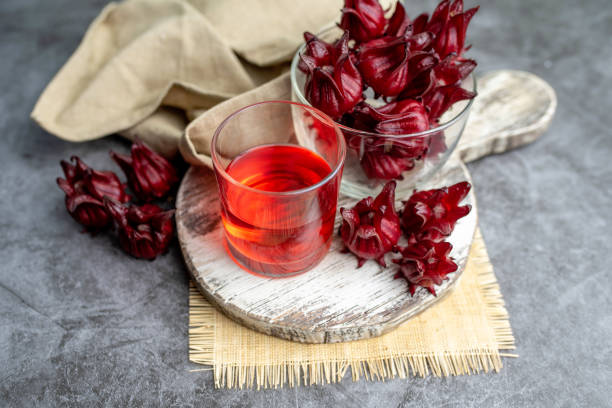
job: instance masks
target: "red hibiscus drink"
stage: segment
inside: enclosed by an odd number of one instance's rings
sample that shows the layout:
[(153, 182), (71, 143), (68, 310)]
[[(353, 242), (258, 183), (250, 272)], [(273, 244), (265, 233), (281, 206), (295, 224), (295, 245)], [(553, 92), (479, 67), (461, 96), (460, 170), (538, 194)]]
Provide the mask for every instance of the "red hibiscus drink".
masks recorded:
[(221, 213), (228, 252), (235, 262), (250, 272), (271, 277), (292, 276), (306, 271), (318, 264), (329, 250), (336, 212), (337, 200), (345, 153), (344, 138), (334, 122), (316, 109), (289, 102), (273, 101), (249, 105), (231, 115), (219, 126), (213, 138), (211, 149), (220, 195)]

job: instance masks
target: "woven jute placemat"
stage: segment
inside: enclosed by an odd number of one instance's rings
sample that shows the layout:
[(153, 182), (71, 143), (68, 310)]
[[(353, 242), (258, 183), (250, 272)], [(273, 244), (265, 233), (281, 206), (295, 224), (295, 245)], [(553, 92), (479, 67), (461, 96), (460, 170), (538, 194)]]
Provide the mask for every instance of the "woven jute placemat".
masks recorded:
[(213, 369), (215, 387), (240, 388), (270, 388), (331, 383), (340, 381), (350, 367), (353, 380), (381, 380), (398, 377), (435, 375), (440, 376), (469, 374), (481, 372), (498, 371), (502, 368), (502, 357), (517, 357), (508, 351), (516, 348), (506, 308), (481, 234), (477, 231), (466, 268), (455, 290), (439, 303), (408, 321), (392, 332), (376, 338), (338, 344), (301, 344), (265, 335), (244, 327), (226, 317), (205, 300), (193, 283), (190, 284), (189, 305), (189, 357), (192, 362), (208, 366), (202, 369)]

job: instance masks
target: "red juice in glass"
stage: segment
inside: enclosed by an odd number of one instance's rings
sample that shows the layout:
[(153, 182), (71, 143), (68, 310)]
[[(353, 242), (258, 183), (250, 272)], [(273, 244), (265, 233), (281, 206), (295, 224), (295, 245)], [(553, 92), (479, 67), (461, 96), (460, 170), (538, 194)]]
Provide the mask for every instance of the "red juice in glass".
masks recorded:
[[(284, 196), (264, 196), (245, 189), (228, 189), (226, 202), (222, 204), (222, 217), (227, 239), (233, 248), (233, 255), (250, 270), (261, 268), (266, 275), (278, 275), (302, 270), (328, 251), (334, 224), (336, 209), (337, 183), (329, 188), (322, 190), (309, 200), (296, 202)], [(264, 145), (251, 148), (234, 159), (225, 170), (231, 177), (243, 185), (256, 190), (271, 192), (287, 192), (304, 189), (317, 184), (332, 172), (329, 164), (316, 153), (297, 145)]]
[[(339, 187), (345, 151), (343, 136), (331, 120), (312, 108), (283, 101), (260, 103), (244, 108), (231, 116), (222, 123), (214, 136), (212, 156), (220, 194), (221, 212), (228, 252), (237, 263), (251, 272), (272, 277), (292, 276), (312, 268), (323, 258), (329, 249), (333, 233)], [(224, 145), (219, 141), (223, 131), (232, 134), (228, 128), (241, 114), (248, 116), (235, 125), (237, 130), (243, 130), (247, 122), (251, 130), (261, 127), (245, 144), (244, 149), (238, 146), (235, 138)], [(254, 120), (258, 109), (267, 117), (266, 121)], [(274, 116), (268, 113), (271, 104), (278, 104), (273, 108)], [(278, 132), (275, 138), (264, 132)], [(298, 139), (306, 145), (297, 144)], [(263, 143), (252, 143), (256, 139)]]

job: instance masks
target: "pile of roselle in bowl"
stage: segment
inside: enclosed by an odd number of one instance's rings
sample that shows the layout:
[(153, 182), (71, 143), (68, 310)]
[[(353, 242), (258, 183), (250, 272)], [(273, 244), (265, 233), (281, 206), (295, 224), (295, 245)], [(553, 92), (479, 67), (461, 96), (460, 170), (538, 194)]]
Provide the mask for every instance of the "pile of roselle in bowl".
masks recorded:
[(417, 183), (429, 179), (444, 165), (459, 142), (476, 92), (476, 81), (471, 74), (477, 64), (474, 60), (465, 58), (463, 54), (470, 47), (465, 44), (466, 28), (479, 7), (463, 11), (463, 0), (442, 1), (430, 16), (422, 13), (412, 21), (399, 1), (392, 13), (386, 13), (377, 0), (345, 0), (340, 23), (323, 31), (318, 36), (304, 32), (305, 42), (294, 56), (291, 67), (292, 96), (295, 101), (318, 108), (333, 118), (342, 130), (348, 147), (341, 190), (344, 194), (355, 197), (377, 194), (387, 181), (397, 181), (397, 193), (401, 196), (409, 195)]

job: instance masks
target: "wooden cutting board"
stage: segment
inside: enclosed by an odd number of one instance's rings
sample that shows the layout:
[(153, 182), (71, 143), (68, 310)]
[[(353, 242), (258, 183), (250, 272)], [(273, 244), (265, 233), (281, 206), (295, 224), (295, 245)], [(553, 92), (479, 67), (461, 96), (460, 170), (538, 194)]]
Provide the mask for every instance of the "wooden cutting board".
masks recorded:
[[(449, 240), (453, 246), (451, 254), (459, 269), (436, 289), (438, 295), (434, 296), (421, 287), (411, 296), (403, 279), (394, 279), (394, 267), (384, 268), (370, 260), (357, 270), (357, 261), (352, 255), (340, 253), (344, 246), (336, 234), (330, 252), (316, 268), (299, 276), (280, 279), (264, 278), (247, 273), (235, 264), (225, 252), (215, 177), (210, 169), (192, 167), (184, 177), (178, 194), (176, 219), (178, 235), (185, 262), (200, 291), (214, 305), (229, 317), (254, 330), (290, 340), (309, 343), (327, 343), (349, 341), (379, 336), (429, 307), (450, 293), (462, 274), (477, 225), (477, 206), (473, 188), (464, 202), (473, 205), (470, 214), (458, 222)], [(544, 81), (530, 73), (504, 70), (489, 73), (478, 80), (478, 94), (461, 140), (455, 153), (437, 176), (417, 188), (421, 189), (436, 188), (472, 179), (463, 163), (494, 153), (500, 153), (533, 141), (548, 127), (556, 108), (556, 97), (553, 89)], [(341, 195), (338, 206), (351, 207), (358, 200)], [(341, 224), (339, 215), (336, 220), (336, 228)]]

